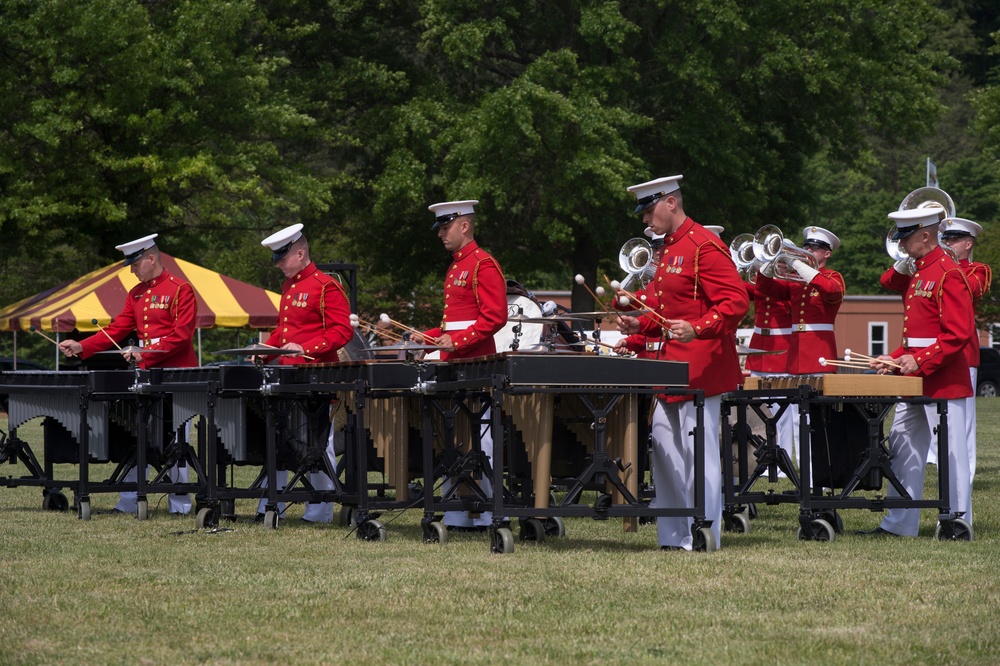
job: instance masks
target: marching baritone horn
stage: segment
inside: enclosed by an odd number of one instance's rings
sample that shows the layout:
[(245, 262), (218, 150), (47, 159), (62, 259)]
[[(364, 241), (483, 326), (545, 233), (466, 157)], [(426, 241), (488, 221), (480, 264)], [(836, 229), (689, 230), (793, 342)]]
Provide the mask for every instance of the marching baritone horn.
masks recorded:
[(753, 241), (753, 249), (755, 257), (759, 265), (759, 273), (771, 278), (802, 282), (804, 280), (792, 266), (794, 261), (801, 261), (813, 269), (819, 269), (815, 257), (810, 253), (784, 238), (780, 229), (774, 225), (764, 225), (755, 233)]
[(653, 250), (651, 244), (646, 239), (637, 237), (629, 240), (622, 246), (619, 255), (619, 265), (628, 274), (621, 282), (620, 289), (627, 291), (632, 291), (633, 283), (638, 283), (639, 288), (644, 287), (655, 276), (656, 266), (653, 260)]
[(754, 253), (754, 249), (753, 245), (754, 235), (747, 233), (743, 233), (736, 236), (730, 244), (729, 248), (732, 259), (742, 277), (746, 280), (751, 281), (750, 278), (755, 277), (758, 267), (758, 262)]

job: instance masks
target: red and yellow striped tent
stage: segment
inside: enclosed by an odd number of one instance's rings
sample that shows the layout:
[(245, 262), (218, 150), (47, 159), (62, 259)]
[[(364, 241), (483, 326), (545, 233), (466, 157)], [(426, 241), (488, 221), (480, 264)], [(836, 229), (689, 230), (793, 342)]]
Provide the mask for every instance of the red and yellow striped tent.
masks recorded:
[[(40, 331), (68, 332), (76, 329), (86, 332), (98, 330), (98, 326), (92, 323), (95, 318), (101, 326), (108, 326), (112, 318), (121, 311), (128, 291), (138, 283), (136, 277), (120, 262), (87, 274), (73, 281), (47, 290), (6, 307), (0, 310), (0, 331), (28, 331), (33, 327)], [(277, 318), (278, 294), (234, 279), (161, 252), (164, 267), (171, 273), (190, 282), (196, 293), (198, 305), (197, 328), (230, 327), (274, 328)]]

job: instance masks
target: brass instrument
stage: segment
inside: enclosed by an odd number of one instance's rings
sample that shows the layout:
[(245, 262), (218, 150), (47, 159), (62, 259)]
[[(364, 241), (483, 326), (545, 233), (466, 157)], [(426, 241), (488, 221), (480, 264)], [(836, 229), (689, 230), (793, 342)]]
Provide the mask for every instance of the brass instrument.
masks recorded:
[(619, 263), (622, 269), (628, 274), (621, 282), (620, 288), (627, 291), (633, 291), (633, 283), (637, 283), (636, 288), (643, 288), (655, 276), (656, 265), (653, 259), (653, 248), (647, 239), (635, 237), (629, 240), (623, 245), (619, 253)]
[(753, 248), (754, 254), (759, 264), (759, 273), (771, 278), (802, 282), (805, 280), (791, 267), (794, 261), (801, 261), (814, 269), (819, 269), (814, 256), (810, 253), (784, 238), (780, 229), (774, 225), (764, 225), (755, 233), (753, 241)]
[[(938, 209), (942, 210), (941, 221), (947, 218), (956, 216), (956, 209), (952, 198), (942, 189), (935, 187), (922, 187), (911, 192), (903, 199), (898, 208), (899, 211), (922, 209)], [(887, 252), (894, 262), (907, 260), (907, 270), (910, 275), (915, 271), (915, 261), (899, 245), (899, 241), (891, 239), (897, 229), (893, 226), (886, 235), (885, 243)], [(952, 248), (942, 243), (939, 232), (939, 244), (944, 252), (957, 261), (957, 256)]]

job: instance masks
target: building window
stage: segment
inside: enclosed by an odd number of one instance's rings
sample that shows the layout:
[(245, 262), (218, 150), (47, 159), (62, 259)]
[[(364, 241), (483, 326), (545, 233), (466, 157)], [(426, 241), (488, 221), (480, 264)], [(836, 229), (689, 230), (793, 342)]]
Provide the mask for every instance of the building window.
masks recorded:
[(877, 357), (888, 353), (886, 342), (888, 326), (886, 322), (868, 322), (868, 355)]

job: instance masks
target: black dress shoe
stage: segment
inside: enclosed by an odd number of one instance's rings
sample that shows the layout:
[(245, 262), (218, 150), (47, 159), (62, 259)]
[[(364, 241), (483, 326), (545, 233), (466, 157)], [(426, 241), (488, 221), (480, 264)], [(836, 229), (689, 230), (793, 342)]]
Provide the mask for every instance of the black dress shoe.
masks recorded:
[(854, 534), (864, 536), (890, 536), (894, 537), (901, 536), (884, 529), (878, 526), (873, 529), (869, 530), (856, 530)]
[(661, 551), (683, 551), (685, 550), (682, 546), (663, 545), (659, 547)]

